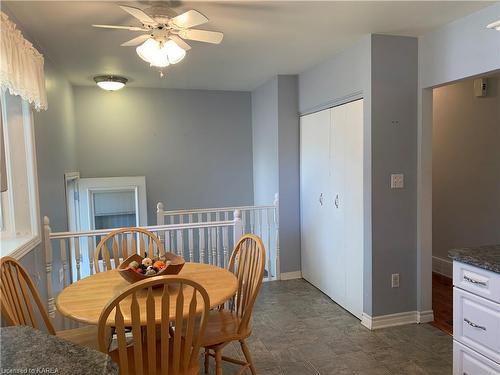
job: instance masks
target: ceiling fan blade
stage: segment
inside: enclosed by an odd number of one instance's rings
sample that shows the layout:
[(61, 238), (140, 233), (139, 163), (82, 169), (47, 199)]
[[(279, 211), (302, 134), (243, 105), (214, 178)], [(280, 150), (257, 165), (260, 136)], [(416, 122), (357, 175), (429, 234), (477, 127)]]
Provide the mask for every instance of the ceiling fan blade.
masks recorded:
[(126, 46), (124, 47), (131, 46), (136, 46), (140, 44), (141, 44), (151, 37), (149, 34), (144, 34), (130, 40), (121, 44), (121, 46)]
[(189, 28), (203, 24), (208, 22), (208, 18), (199, 12), (195, 10), (190, 10), (175, 17), (171, 21), (176, 27), (181, 28)]
[(120, 29), (132, 31), (148, 31), (148, 29), (140, 27), (133, 26), (129, 26), (111, 25), (102, 25), (94, 24), (93, 27), (100, 28), (116, 29)]
[(223, 37), (223, 33), (219, 32), (210, 31), (193, 29), (188, 29), (186, 30), (181, 30), (179, 33), (180, 36), (185, 39), (209, 43), (218, 44), (222, 41)]
[(153, 18), (148, 15), (141, 9), (125, 5), (120, 5), (120, 8), (127, 12), (139, 20), (144, 24), (151, 24), (156, 25), (157, 23)]
[(170, 35), (170, 39), (174, 41), (178, 46), (186, 51), (190, 50), (191, 48), (192, 47), (188, 44), (182, 39), (176, 35)]

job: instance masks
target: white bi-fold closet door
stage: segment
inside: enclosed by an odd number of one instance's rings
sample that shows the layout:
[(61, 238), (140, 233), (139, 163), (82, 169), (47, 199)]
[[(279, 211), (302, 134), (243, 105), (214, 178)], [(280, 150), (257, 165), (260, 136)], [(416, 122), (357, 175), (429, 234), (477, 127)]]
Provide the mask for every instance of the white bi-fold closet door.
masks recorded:
[(363, 99), (301, 117), (300, 173), (301, 195), (301, 230), (302, 276), (354, 315), (361, 319), (363, 304)]

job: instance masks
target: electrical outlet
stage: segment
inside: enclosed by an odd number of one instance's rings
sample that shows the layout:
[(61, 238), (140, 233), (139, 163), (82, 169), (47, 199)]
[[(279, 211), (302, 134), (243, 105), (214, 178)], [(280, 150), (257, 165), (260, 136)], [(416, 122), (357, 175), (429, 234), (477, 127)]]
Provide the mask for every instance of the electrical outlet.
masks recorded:
[(62, 283), (64, 278), (64, 271), (61, 267), (61, 269), (59, 269), (59, 282)]
[(404, 188), (404, 174), (391, 174), (391, 179), (390, 181), (391, 185), (391, 189), (400, 189)]
[(400, 277), (399, 273), (396, 273), (391, 275), (391, 288), (399, 288), (400, 282)]

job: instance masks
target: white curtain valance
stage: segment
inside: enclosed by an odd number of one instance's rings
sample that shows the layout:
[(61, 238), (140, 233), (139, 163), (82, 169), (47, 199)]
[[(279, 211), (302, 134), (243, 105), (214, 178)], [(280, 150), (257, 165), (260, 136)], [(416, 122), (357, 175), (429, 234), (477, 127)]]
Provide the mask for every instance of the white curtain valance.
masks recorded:
[(36, 110), (47, 109), (47, 100), (44, 73), (44, 60), (43, 55), (36, 50), (31, 43), (26, 40), (13, 22), (9, 20), (8, 16), (4, 13), (0, 12), (1, 17), (0, 20), (1, 33), (0, 42), (0, 84), (3, 89), (8, 89), (11, 95), (19, 95), (25, 100), (34, 105)]

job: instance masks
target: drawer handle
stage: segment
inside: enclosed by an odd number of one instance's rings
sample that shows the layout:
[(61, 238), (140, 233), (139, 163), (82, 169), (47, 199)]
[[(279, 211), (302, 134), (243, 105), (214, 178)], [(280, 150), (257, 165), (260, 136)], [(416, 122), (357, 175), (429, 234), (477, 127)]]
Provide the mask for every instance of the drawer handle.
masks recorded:
[(469, 277), (464, 275), (463, 278), (464, 280), (473, 284), (481, 285), (483, 286), (487, 286), (487, 283), (483, 281), (481, 281), (475, 280)]
[(469, 319), (465, 318), (464, 317), (464, 322), (471, 326), (471, 327), (483, 330), (484, 331), (486, 331), (486, 327), (478, 325), (470, 321)]

